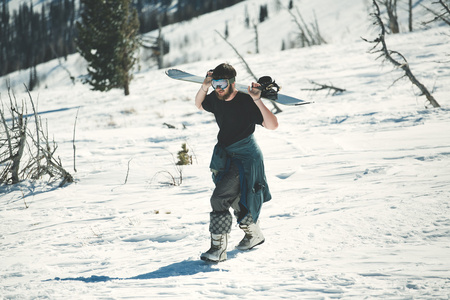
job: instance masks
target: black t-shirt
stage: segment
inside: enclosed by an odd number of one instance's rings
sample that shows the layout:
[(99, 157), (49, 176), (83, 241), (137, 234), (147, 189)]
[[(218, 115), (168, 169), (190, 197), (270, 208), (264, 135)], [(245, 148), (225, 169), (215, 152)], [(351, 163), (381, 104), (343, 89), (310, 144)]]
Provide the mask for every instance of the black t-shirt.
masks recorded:
[(203, 109), (214, 114), (217, 123), (219, 127), (218, 141), (221, 146), (226, 147), (251, 135), (255, 130), (255, 124), (262, 125), (263, 117), (259, 109), (249, 95), (239, 92), (236, 95), (231, 101), (224, 101), (218, 99), (214, 91), (206, 96), (206, 97), (202, 104)]

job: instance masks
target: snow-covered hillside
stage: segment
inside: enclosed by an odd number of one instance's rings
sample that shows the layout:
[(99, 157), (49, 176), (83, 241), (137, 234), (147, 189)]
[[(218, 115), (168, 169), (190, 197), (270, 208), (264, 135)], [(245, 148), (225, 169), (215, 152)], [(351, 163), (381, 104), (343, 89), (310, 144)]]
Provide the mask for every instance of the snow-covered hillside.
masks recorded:
[[(280, 126), (275, 132), (258, 128), (255, 134), (264, 154), (268, 181), (274, 198), (263, 207), (260, 223), (267, 242), (247, 253), (232, 249), (243, 235), (239, 228), (233, 227), (227, 262), (208, 266), (198, 256), (209, 247), (209, 200), (213, 187), (208, 167), (217, 132), (213, 116), (195, 109), (193, 101), (198, 85), (171, 80), (160, 70), (143, 65), (131, 85), (131, 95), (126, 98), (120, 89), (104, 93), (91, 91), (79, 81), (86, 64), (75, 54), (61, 64), (78, 79), (74, 86), (57, 60), (41, 65), (36, 70), (42, 76), (40, 88), (32, 92), (43, 118), (47, 120), (50, 134), (58, 144), (58, 156), (77, 181), (64, 188), (28, 181), (15, 186), (0, 186), (0, 299), (180, 299), (417, 299), (448, 299), (450, 295), (450, 102), (449, 27), (439, 27), (386, 37), (388, 45), (405, 56), (417, 78), (430, 89), (442, 108), (426, 110), (424, 97), (405, 79), (390, 85), (403, 74), (366, 52), (371, 46), (358, 38), (377, 36), (363, 12), (367, 1), (347, 1), (346, 11), (336, 12), (336, 2), (322, 0), (313, 5), (298, 1), (315, 12), (328, 45), (278, 52), (279, 42), (261, 47), (261, 54), (257, 55), (242, 51), (255, 74), (270, 74), (282, 85), (284, 93), (316, 102), (299, 108), (282, 106), (283, 112), (277, 115)], [(165, 29), (167, 37), (181, 37), (183, 31), (205, 38), (202, 61), (176, 66), (200, 75), (225, 60), (236, 66), (239, 82), (250, 82), (251, 78), (235, 55), (212, 29), (223, 28), (222, 16), (229, 18), (230, 40), (237, 48), (252, 47), (250, 33), (240, 32), (230, 19), (243, 17), (244, 4)], [(168, 173), (179, 176), (172, 160), (185, 141), (193, 157), (193, 164), (182, 168), (183, 181), (180, 186), (169, 186)], [(260, 27), (260, 34), (280, 39), (275, 30), (291, 26), (290, 17), (273, 17)], [(300, 89), (313, 87), (310, 80), (347, 89), (342, 95), (330, 96), (327, 91), (311, 92)], [(17, 99), (27, 99), (21, 82), (27, 82), (28, 71), (9, 75)], [(76, 172), (73, 171), (73, 125), (79, 108), (76, 135)], [(1, 101), (8, 101), (2, 77), (0, 93)], [(179, 54), (201, 51), (192, 47), (179, 50)], [(349, 27), (351, 16), (360, 22), (357, 28)], [(345, 25), (333, 26), (333, 20), (340, 20)], [(248, 0), (249, 9), (258, 2)], [(164, 123), (175, 125), (170, 130)]]
[[(298, 27), (287, 9), (287, 1), (273, 1), (248, 0), (240, 3), (229, 9), (215, 12), (183, 23), (167, 26), (163, 31), (164, 39), (168, 41), (171, 48), (180, 51), (173, 51), (165, 57), (165, 63), (171, 65), (202, 60), (206, 60), (230, 57), (235, 55), (233, 51), (215, 31), (225, 36), (225, 30), (228, 29), (228, 41), (233, 44), (242, 55), (254, 54), (256, 50), (254, 24), (258, 24), (258, 44), (259, 52), (267, 54), (279, 52), (282, 48), (283, 40), (287, 46), (298, 38)], [(297, 16), (298, 22), (302, 22), (297, 13), (297, 8), (309, 28), (317, 20), (321, 34), (327, 43), (336, 43), (352, 41), (359, 39), (360, 35), (367, 32), (369, 21), (366, 1), (345, 0), (347, 1), (297, 1), (292, 13)], [(268, 5), (269, 19), (262, 23), (258, 23), (260, 5)], [(245, 20), (248, 13), (250, 27), (246, 29)], [(157, 36), (157, 31), (147, 34), (151, 36)]]

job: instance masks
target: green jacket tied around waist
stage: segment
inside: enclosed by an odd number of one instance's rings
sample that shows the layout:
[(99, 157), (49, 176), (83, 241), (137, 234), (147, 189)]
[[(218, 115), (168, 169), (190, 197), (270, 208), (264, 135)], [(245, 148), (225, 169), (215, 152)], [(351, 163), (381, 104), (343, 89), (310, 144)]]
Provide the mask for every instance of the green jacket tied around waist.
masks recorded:
[(232, 162), (236, 164), (239, 168), (241, 197), (239, 202), (240, 210), (238, 221), (239, 223), (249, 212), (255, 222), (258, 220), (262, 204), (270, 200), (271, 196), (266, 179), (263, 160), (263, 155), (252, 134), (248, 137), (224, 148), (217, 143), (214, 149), (210, 165), (214, 183), (217, 184), (228, 170)]

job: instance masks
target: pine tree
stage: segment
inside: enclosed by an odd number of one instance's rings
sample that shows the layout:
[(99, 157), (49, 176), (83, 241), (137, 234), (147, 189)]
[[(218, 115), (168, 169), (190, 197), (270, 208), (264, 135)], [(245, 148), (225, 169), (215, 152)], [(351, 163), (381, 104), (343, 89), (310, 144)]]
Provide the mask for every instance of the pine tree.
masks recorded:
[(9, 53), (7, 45), (9, 45), (10, 39), (10, 16), (9, 12), (8, 1), (3, 0), (1, 5), (0, 16), (0, 76), (6, 74), (8, 70), (9, 66), (8, 59), (9, 61)]
[(89, 65), (88, 69), (89, 79), (86, 81), (93, 86), (93, 90), (107, 91), (113, 88), (123, 88), (125, 95), (129, 95), (129, 84), (132, 79), (131, 71), (137, 60), (135, 53), (139, 45), (137, 34), (139, 29), (139, 22), (136, 10), (130, 7), (130, 0), (80, 0), (84, 8), (82, 15), (82, 23), (77, 23), (78, 30), (77, 49), (80, 54), (87, 60)]

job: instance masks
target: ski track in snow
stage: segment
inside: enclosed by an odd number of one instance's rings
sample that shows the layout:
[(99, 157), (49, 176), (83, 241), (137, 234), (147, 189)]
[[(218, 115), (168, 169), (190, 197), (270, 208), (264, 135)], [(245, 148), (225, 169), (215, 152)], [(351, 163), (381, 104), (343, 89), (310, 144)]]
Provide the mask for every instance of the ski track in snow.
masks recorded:
[[(414, 96), (410, 83), (405, 81), (390, 86), (401, 74), (367, 54), (370, 45), (361, 41), (248, 56), (247, 61), (256, 74), (270, 73), (283, 87), (283, 92), (316, 102), (302, 107), (283, 107), (278, 117), (280, 125), (276, 132), (258, 128), (255, 134), (264, 154), (268, 181), (274, 198), (262, 208), (261, 226), (267, 241), (249, 252), (233, 250), (244, 234), (233, 226), (227, 261), (219, 264), (205, 264), (198, 256), (209, 247), (209, 200), (213, 187), (208, 167), (218, 128), (212, 116), (196, 110), (192, 102), (199, 85), (169, 80), (162, 69), (138, 72), (131, 86), (132, 95), (124, 97), (119, 89), (106, 93), (93, 92), (79, 82), (74, 86), (62, 79), (67, 75), (48, 73), (48, 89), (42, 88), (32, 94), (39, 99), (39, 114), (48, 121), (49, 131), (58, 144), (58, 154), (67, 170), (75, 176), (76, 182), (63, 188), (30, 181), (0, 188), (0, 299), (123, 299), (127, 298), (250, 299), (450, 299), (450, 114), (449, 105), (450, 69), (439, 61), (448, 60), (448, 38), (441, 28), (389, 37), (389, 44), (409, 58), (411, 68), (427, 86), (435, 86), (434, 96), (443, 107), (439, 109), (425, 109), (423, 97)], [(181, 186), (170, 186), (171, 175), (178, 176), (173, 159), (186, 141), (195, 164), (182, 168), (183, 180)], [(313, 93), (299, 90), (310, 86), (309, 79), (348, 89), (344, 94), (329, 97), (325, 91)], [(187, 64), (178, 68), (198, 74), (221, 62), (215, 58), (210, 61)], [(252, 80), (230, 52), (226, 60), (237, 67), (239, 83)], [(78, 109), (76, 144), (76, 173), (73, 172), (72, 124)], [(66, 64), (76, 72), (84, 73), (79, 57), (72, 55)], [(24, 71), (11, 77), (12, 84), (29, 75)], [(40, 72), (52, 70), (57, 61), (40, 66)], [(17, 99), (28, 98), (17, 87)], [(164, 123), (174, 125), (170, 130)]]

